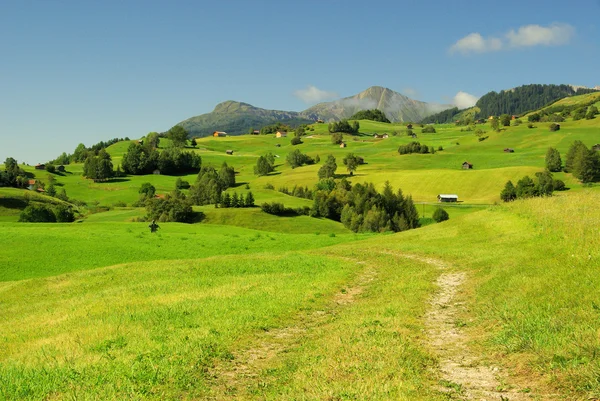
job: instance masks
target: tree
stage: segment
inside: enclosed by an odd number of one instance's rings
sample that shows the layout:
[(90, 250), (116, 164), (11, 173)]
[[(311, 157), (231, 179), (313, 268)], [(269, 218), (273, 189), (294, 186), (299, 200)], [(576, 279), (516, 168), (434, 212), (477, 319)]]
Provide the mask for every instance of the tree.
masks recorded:
[(390, 123), (390, 121), (382, 111), (378, 109), (373, 109), (369, 110), (362, 110), (354, 114), (349, 120), (369, 120), (387, 123)]
[(343, 141), (343, 136), (341, 132), (333, 132), (331, 136), (331, 140), (332, 144), (340, 145)]
[(51, 182), (48, 187), (46, 189), (46, 195), (53, 197), (57, 196), (56, 195), (56, 190), (53, 184)]
[(239, 203), (239, 198), (237, 192), (234, 192), (233, 196), (231, 198), (231, 207), (233, 208), (237, 208), (240, 206)]
[(191, 223), (194, 219), (194, 215), (190, 201), (185, 196), (181, 191), (176, 190), (162, 198), (155, 198), (151, 199), (146, 202), (147, 216), (147, 220), (156, 220), (160, 222), (178, 222)]
[(511, 116), (507, 114), (502, 114), (500, 117), (500, 124), (503, 126), (510, 126), (511, 118)]
[(219, 173), (219, 178), (222, 184), (223, 190), (235, 186), (236, 181), (235, 178), (235, 171), (233, 167), (229, 167), (225, 161), (220, 168)]
[(528, 122), (532, 122), (531, 123), (535, 122), (539, 122), (541, 119), (541, 115), (538, 113), (534, 113), (528, 116)]
[(573, 173), (574, 166), (575, 164), (576, 158), (580, 158), (582, 154), (583, 154), (588, 150), (584, 143), (576, 139), (570, 147), (568, 151), (566, 156), (565, 167), (565, 172)]
[(221, 207), (226, 208), (232, 207), (231, 206), (231, 196), (229, 193), (225, 193), (222, 197), (221, 202)]
[(56, 173), (56, 168), (53, 164), (49, 163), (45, 166), (46, 171), (53, 174)]
[(519, 199), (523, 198), (527, 198), (531, 197), (536, 196), (535, 188), (535, 184), (533, 180), (528, 176), (526, 176), (519, 180), (516, 187), (516, 195)]
[(174, 147), (184, 147), (187, 141), (188, 133), (183, 127), (179, 125), (175, 125), (167, 132), (167, 136), (172, 142)]
[(553, 172), (560, 172), (562, 169), (562, 162), (559, 151), (555, 148), (550, 147), (552, 148), (548, 148), (545, 159), (545, 162), (547, 170)]
[(252, 192), (249, 191), (246, 195), (244, 207), (254, 207), (255, 203), (255, 200), (253, 195)]
[(422, 129), (421, 132), (424, 133), (436, 133), (436, 131), (433, 125), (428, 125)]
[(86, 160), (87, 156), (87, 149), (83, 143), (80, 143), (73, 152), (72, 159), (75, 162), (83, 162)]
[(159, 134), (156, 132), (150, 132), (150, 133), (146, 135), (145, 141), (144, 145), (148, 148), (150, 149), (154, 149), (158, 148), (160, 140)]
[(505, 185), (504, 189), (500, 192), (500, 197), (502, 201), (507, 202), (515, 200), (517, 197), (516, 188), (515, 188), (513, 183), (509, 180)]
[(88, 178), (92, 179), (95, 181), (102, 181), (110, 179), (114, 174), (113, 170), (113, 166), (110, 155), (106, 151), (105, 149), (101, 149), (98, 153), (98, 156), (94, 156), (93, 153), (90, 153), (85, 161), (83, 169), (83, 175)]
[(335, 178), (335, 171), (337, 170), (337, 166), (335, 157), (333, 155), (329, 155), (326, 161), (320, 169), (319, 168), (318, 175), (319, 179)]
[(353, 154), (354, 153), (349, 153), (343, 158), (343, 163), (346, 167), (351, 176), (354, 172), (357, 168), (360, 163), (360, 158)]
[(498, 118), (494, 116), (490, 121), (490, 123), (491, 127), (494, 131), (499, 132), (499, 125), (500, 123)]
[(56, 217), (51, 208), (45, 205), (31, 204), (24, 208), (19, 217), (19, 222), (56, 222)]
[(151, 183), (147, 182), (142, 184), (138, 192), (143, 200), (150, 199), (154, 197), (156, 192), (155, 188)]
[(590, 119), (594, 119), (595, 117), (598, 113), (599, 112), (597, 107), (595, 105), (591, 105), (593, 106), (590, 106), (586, 115), (585, 118), (589, 120)]
[(449, 219), (449, 215), (443, 208), (437, 207), (432, 216), (433, 219), (438, 223), (445, 221)]
[(291, 145), (295, 146), (303, 143), (300, 137), (298, 136), (294, 136), (291, 140)]
[(269, 155), (265, 155), (267, 156), (261, 156), (258, 158), (256, 166), (254, 166), (254, 174), (259, 176), (263, 176), (267, 175), (274, 170), (273, 162), (271, 162)]
[(67, 195), (66, 191), (64, 188), (60, 188), (62, 189), (57, 193), (56, 198), (57, 198), (66, 202), (70, 200), (69, 199)]
[(190, 144), (193, 148), (196, 148), (197, 146), (197, 142), (195, 138), (192, 138)]

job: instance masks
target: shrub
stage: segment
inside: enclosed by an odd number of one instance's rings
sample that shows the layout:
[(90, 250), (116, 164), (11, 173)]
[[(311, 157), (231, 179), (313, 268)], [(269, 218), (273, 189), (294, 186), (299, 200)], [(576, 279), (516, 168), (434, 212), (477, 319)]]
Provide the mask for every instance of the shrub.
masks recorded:
[(425, 127), (421, 130), (422, 132), (423, 133), (436, 133), (436, 132), (435, 128), (431, 125), (429, 125)]
[(40, 223), (49, 222), (56, 222), (56, 217), (51, 208), (45, 205), (29, 204), (21, 213), (19, 218), (19, 222), (42, 222)]
[(449, 216), (447, 212), (442, 208), (438, 207), (434, 212), (432, 217), (435, 221), (439, 223), (440, 222), (445, 221), (449, 219)]
[(291, 145), (298, 145), (303, 143), (300, 137), (298, 136), (296, 136), (291, 139)]
[(551, 125), (550, 123), (549, 130), (552, 132), (560, 130), (560, 125), (555, 123), (552, 123)]

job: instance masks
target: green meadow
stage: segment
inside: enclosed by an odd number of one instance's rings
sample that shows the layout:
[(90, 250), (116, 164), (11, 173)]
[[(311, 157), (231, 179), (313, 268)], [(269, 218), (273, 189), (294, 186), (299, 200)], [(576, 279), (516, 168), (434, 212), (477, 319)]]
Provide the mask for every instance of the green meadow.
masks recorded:
[[(590, 146), (600, 141), (598, 119), (562, 122), (560, 131), (550, 132), (546, 123), (505, 127), (498, 133), (483, 125), (487, 139), (480, 142), (474, 132), (452, 125), (435, 125), (436, 133), (425, 134), (415, 125), (416, 140), (440, 150), (434, 154), (398, 155), (397, 148), (412, 141), (404, 125), (361, 121), (360, 135), (345, 135), (346, 149), (331, 143), (326, 124), (313, 124), (299, 146), (272, 135), (198, 139), (196, 149), (204, 165), (220, 166), (224, 161), (235, 168), (237, 185), (228, 192), (253, 193), (257, 203), (280, 202), (289, 207), (312, 206), (312, 201), (279, 193), (279, 187), (314, 186), (321, 163), (292, 169), (284, 160), (294, 148), (323, 160), (331, 153), (337, 158), (338, 174), (353, 182), (372, 182), (381, 190), (387, 181), (414, 199), (423, 227), (398, 233), (353, 233), (337, 222), (305, 216), (282, 217), (266, 214), (259, 207), (238, 209), (193, 206), (198, 218), (194, 224), (161, 223), (157, 233), (150, 233), (143, 208), (134, 207), (141, 183), (152, 182), (160, 195), (174, 190), (176, 177), (160, 175), (132, 176), (96, 183), (82, 177), (82, 164), (67, 165), (65, 174), (53, 174), (56, 188), (64, 188), (70, 199), (84, 202), (74, 223), (18, 223), (20, 211), (29, 203), (55, 203), (63, 201), (22, 189), (0, 188), (0, 400), (122, 400), (215, 400), (464, 400), (459, 384), (447, 381), (439, 357), (428, 342), (427, 321), (432, 299), (440, 290), (435, 282), (445, 272), (459, 272), (467, 277), (455, 296), (462, 307), (452, 322), (465, 333), (466, 345), (485, 365), (496, 366), (506, 373), (499, 389), (516, 389), (534, 399), (600, 399), (600, 202), (598, 184), (584, 186), (568, 173), (555, 173), (570, 189), (550, 197), (500, 203), (499, 194), (506, 181), (543, 171), (546, 148), (554, 146), (564, 155), (574, 139)], [(432, 218), (438, 193), (458, 193), (460, 203), (444, 205), (451, 220), (436, 224)], [(275, 172), (258, 178), (252, 171), (258, 157), (271, 151), (276, 157)], [(349, 151), (366, 159), (353, 176), (347, 175), (341, 160)], [(116, 168), (130, 143), (121, 141), (108, 148)], [(24, 165), (26, 172), (48, 184), (48, 173)], [(473, 171), (460, 168), (464, 160), (474, 164)], [(373, 139), (374, 132), (390, 134), (388, 139)], [(196, 175), (179, 177), (193, 184)]]

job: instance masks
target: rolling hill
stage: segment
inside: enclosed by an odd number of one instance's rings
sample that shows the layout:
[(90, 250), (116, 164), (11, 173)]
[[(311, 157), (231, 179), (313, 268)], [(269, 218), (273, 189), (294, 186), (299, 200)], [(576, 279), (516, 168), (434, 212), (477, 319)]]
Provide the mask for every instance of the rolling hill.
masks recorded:
[(384, 87), (374, 86), (356, 95), (334, 101), (317, 104), (302, 112), (271, 110), (259, 108), (246, 103), (234, 101), (228, 101), (218, 104), (212, 112), (192, 117), (177, 124), (184, 127), (192, 137), (205, 137), (216, 131), (224, 131), (231, 135), (238, 135), (247, 133), (250, 127), (258, 128), (280, 121), (292, 125), (314, 122), (318, 120), (329, 121), (335, 121), (350, 117), (358, 111), (377, 108), (383, 111), (391, 122), (418, 121), (427, 116), (450, 107), (450, 106), (417, 101)]

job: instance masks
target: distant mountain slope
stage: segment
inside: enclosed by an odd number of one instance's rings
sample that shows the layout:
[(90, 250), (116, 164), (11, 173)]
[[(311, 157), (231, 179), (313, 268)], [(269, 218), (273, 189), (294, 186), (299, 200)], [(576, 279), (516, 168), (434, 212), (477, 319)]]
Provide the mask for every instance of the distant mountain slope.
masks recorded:
[(330, 102), (318, 104), (302, 112), (301, 115), (314, 120), (321, 119), (325, 121), (332, 120), (338, 120), (350, 117), (358, 111), (372, 109), (378, 109), (383, 111), (391, 122), (414, 121), (419, 121), (423, 118), (429, 115), (451, 107), (450, 105), (443, 105), (423, 102), (411, 99), (399, 93), (383, 87), (378, 86), (374, 86), (356, 95)]
[(246, 134), (251, 127), (258, 128), (279, 121), (285, 122), (294, 125), (304, 123), (310, 123), (314, 121), (300, 117), (300, 113), (294, 112), (262, 109), (249, 104), (233, 101), (227, 101), (217, 105), (213, 112), (204, 114), (190, 118), (179, 123), (182, 126), (187, 130), (190, 136), (197, 137), (202, 137), (210, 135), (215, 131), (223, 131), (233, 135)]
[(224, 131), (232, 135), (246, 134), (250, 128), (259, 128), (279, 121), (292, 125), (315, 122), (320, 119), (326, 121), (336, 121), (350, 117), (358, 111), (372, 109), (382, 110), (391, 122), (412, 121), (419, 121), (426, 116), (451, 107), (447, 105), (442, 105), (417, 101), (386, 88), (374, 86), (354, 96), (316, 105), (302, 112), (271, 110), (259, 108), (246, 103), (228, 101), (218, 104), (212, 112), (189, 118), (179, 123), (189, 132), (190, 136), (201, 137), (209, 135), (215, 131)]

